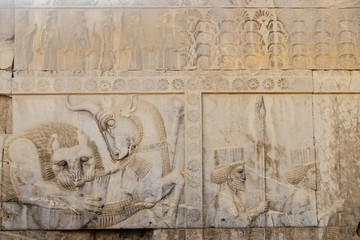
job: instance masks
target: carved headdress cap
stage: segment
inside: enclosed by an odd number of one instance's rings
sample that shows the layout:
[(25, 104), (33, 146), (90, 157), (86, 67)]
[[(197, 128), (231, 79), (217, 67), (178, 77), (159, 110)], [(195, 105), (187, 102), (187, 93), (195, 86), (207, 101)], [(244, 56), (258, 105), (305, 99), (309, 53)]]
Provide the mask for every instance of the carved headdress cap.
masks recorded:
[(237, 162), (219, 165), (215, 167), (215, 168), (211, 173), (211, 181), (216, 184), (220, 184), (219, 185), (224, 183), (228, 180), (231, 170), (241, 165), (245, 165), (245, 161), (237, 161)]
[(309, 162), (311, 163), (306, 163), (294, 166), (294, 167), (287, 171), (286, 176), (287, 181), (291, 184), (295, 185), (301, 182), (305, 176), (308, 170), (314, 167), (315, 167), (315, 162)]

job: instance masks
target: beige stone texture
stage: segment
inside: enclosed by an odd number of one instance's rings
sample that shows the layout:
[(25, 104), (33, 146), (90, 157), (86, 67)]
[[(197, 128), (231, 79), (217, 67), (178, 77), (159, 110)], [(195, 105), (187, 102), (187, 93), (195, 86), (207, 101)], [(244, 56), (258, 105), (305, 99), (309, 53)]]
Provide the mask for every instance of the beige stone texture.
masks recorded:
[[(312, 107), (312, 98), (310, 94), (302, 95), (218, 95), (204, 95), (203, 102), (203, 111), (204, 177), (205, 183), (204, 198), (209, 226), (224, 227), (243, 227), (256, 226), (261, 227), (270, 226), (274, 227), (287, 226), (301, 227), (310, 226), (317, 226), (315, 192), (315, 188), (306, 182), (308, 178), (316, 182), (315, 160), (313, 146)], [(232, 173), (232, 167), (228, 164), (236, 164), (236, 162), (244, 162), (244, 169), (243, 183), (245, 190), (235, 188), (230, 184), (238, 175)], [(212, 170), (227, 165), (230, 169), (223, 172)], [(264, 211), (263, 202), (268, 202), (267, 206)], [(221, 181), (216, 178), (226, 178)], [(227, 215), (235, 214), (233, 218)]]
[(0, 134), (11, 134), (12, 132), (12, 98), (7, 96), (0, 96), (0, 110), (1, 108), (0, 117)]
[(317, 193), (317, 200), (319, 225), (326, 226), (330, 224), (334, 224), (338, 226), (347, 226), (351, 225), (355, 222), (359, 222), (359, 215), (357, 212), (357, 202), (356, 198), (359, 193), (357, 190), (357, 181), (353, 181), (357, 178), (358, 169), (357, 158), (357, 145), (359, 141), (357, 140), (358, 132), (358, 95), (319, 95), (314, 97), (314, 112), (315, 142), (317, 150), (317, 157), (321, 179), (319, 183), (319, 190)]
[[(15, 63), (15, 70), (87, 71), (92, 70), (106, 71), (115, 70), (144, 70), (148, 69), (165, 70), (229, 70), (248, 69), (252, 70), (269, 69), (359, 69), (359, 24), (359, 8), (338, 8), (338, 4), (347, 4), (339, 0), (334, 6), (325, 10), (321, 8), (226, 8), (222, 7), (212, 8), (143, 8), (86, 9), (40, 8), (17, 8), (15, 12), (16, 18), (16, 36), (22, 36), (16, 39), (15, 55), (17, 59)], [(346, 3), (351, 7), (353, 1)]]
[(64, 240), (87, 240), (91, 239), (93, 234), (91, 232), (71, 231), (67, 232), (61, 231), (6, 231), (1, 231), (0, 234), (0, 238), (4, 240), (38, 240), (43, 239)]
[(359, 180), (360, 52), (360, 0), (354, 0), (124, 0), (0, 0), (0, 84), (1, 214), (0, 239), (189, 239), (193, 240), (214, 239), (319, 239), (359, 239)]
[[(182, 96), (172, 96), (148, 95), (150, 96), (113, 96), (101, 97), (73, 96), (69, 97), (68, 109), (65, 105), (67, 96), (14, 96), (14, 138), (8, 141), (5, 154), (6, 160), (10, 161), (10, 175), (19, 203), (6, 202), (2, 204), (12, 210), (17, 203), (19, 209), (27, 218), (20, 218), (18, 222), (12, 219), (8, 224), (4, 221), (8, 229), (45, 228), (49, 229), (58, 228), (100, 228), (105, 227), (124, 228), (183, 227), (185, 206), (183, 196), (184, 177), (182, 173), (184, 168), (184, 125), (181, 116)], [(56, 182), (59, 176), (55, 167), (64, 162), (64, 167), (73, 166), (71, 161), (77, 161), (77, 154), (83, 154), (93, 169), (85, 176), (95, 169), (95, 180), (87, 180), (88, 184)], [(113, 113), (118, 125), (109, 134), (98, 128), (95, 116), (84, 112), (75, 112), (79, 104), (87, 105), (92, 104), (102, 108), (105, 117)], [(104, 215), (100, 214), (92, 223), (78, 216), (80, 211), (94, 211), (93, 207), (96, 198), (102, 198), (100, 205), (104, 206)], [(121, 148), (124, 134), (130, 134), (133, 138), (129, 147), (133, 157), (118, 162), (118, 164), (112, 163), (112, 158), (125, 158), (125, 150), (128, 146)], [(84, 197), (84, 209), (72, 200), (79, 191)], [(46, 151), (59, 152), (59, 160), (46, 158)], [(38, 193), (34, 192), (32, 185), (45, 189)], [(76, 129), (83, 131), (82, 135), (76, 136)], [(82, 165), (79, 171), (85, 171), (87, 165)], [(126, 106), (131, 107), (130, 112), (125, 113)], [(23, 120), (24, 113), (28, 121), (24, 124)], [(95, 145), (92, 151), (85, 150)], [(62, 193), (71, 196), (63, 198)], [(48, 216), (52, 216), (53, 221), (49, 221)], [(81, 143), (80, 138), (87, 138)], [(61, 146), (56, 147), (54, 141)], [(26, 182), (32, 183), (26, 187)], [(28, 159), (23, 157), (28, 154)], [(70, 105), (74, 107), (72, 112)], [(96, 189), (102, 190), (96, 193)]]
[(0, 94), (10, 94), (12, 90), (12, 73), (8, 71), (4, 71), (0, 70)]
[(0, 70), (6, 70), (11, 71), (11, 69), (14, 57), (14, 42), (15, 22), (14, 7), (9, 5), (5, 2), (0, 4)]

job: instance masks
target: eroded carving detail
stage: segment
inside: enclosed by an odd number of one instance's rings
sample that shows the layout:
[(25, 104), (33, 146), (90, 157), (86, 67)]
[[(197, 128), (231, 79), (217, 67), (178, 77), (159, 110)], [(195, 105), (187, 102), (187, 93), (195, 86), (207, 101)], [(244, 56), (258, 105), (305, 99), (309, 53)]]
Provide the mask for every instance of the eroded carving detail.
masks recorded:
[[(141, 210), (148, 209), (144, 216), (143, 224), (148, 225), (153, 223), (163, 227), (175, 227), (179, 203), (184, 183), (182, 174), (178, 171), (173, 169), (179, 166), (175, 161), (175, 155), (178, 150), (177, 137), (182, 118), (183, 104), (179, 99), (173, 98), (173, 112), (174, 116), (169, 139), (167, 137), (163, 120), (161, 114), (153, 104), (134, 96), (127, 99), (126, 103), (107, 109), (102, 109), (97, 105), (85, 102), (72, 106), (68, 101), (68, 107), (75, 111), (84, 110), (93, 113), (109, 151), (109, 157), (101, 158), (96, 145), (81, 131), (71, 125), (63, 123), (49, 123), (40, 125), (24, 132), (9, 142), (6, 147), (6, 162), (11, 163), (5, 167), (3, 200), (4, 212), (12, 218), (20, 218), (24, 226), (48, 229), (71, 229), (109, 227), (128, 219)], [(20, 217), (24, 214), (28, 214), (33, 218), (25, 220)], [(99, 112), (95, 112), (94, 106), (98, 107)]]
[(215, 169), (211, 173), (211, 181), (219, 186), (217, 194), (213, 203), (213, 208), (209, 209), (209, 222), (210, 226), (223, 227), (249, 227), (252, 223), (260, 214), (268, 211), (268, 202), (261, 202), (253, 209), (246, 209), (244, 204), (236, 192), (241, 192), (245, 191), (245, 183), (246, 179), (245, 166), (245, 162), (241, 161), (237, 161), (237, 159), (242, 159), (242, 149), (236, 148), (230, 149), (215, 150), (215, 161), (219, 164), (219, 162), (226, 162), (231, 161), (228, 163), (217, 165)]
[[(67, 99), (67, 107), (74, 111), (86, 111), (92, 114), (96, 121), (110, 154), (111, 159), (104, 159), (106, 172), (118, 172), (119, 177), (127, 168), (131, 169), (137, 178), (135, 183), (125, 175), (121, 176), (122, 185), (126, 189), (126, 184), (135, 184), (135, 190), (143, 201), (147, 203), (146, 207), (152, 207), (158, 202), (168, 196), (168, 209), (163, 209), (163, 220), (166, 226), (174, 226), (176, 219), (176, 215), (178, 204), (184, 181), (181, 173), (171, 168), (174, 164), (174, 158), (176, 150), (177, 135), (182, 113), (183, 105), (181, 101), (175, 98), (173, 102), (175, 118), (172, 127), (169, 139), (167, 137), (163, 120), (159, 112), (154, 105), (144, 100), (140, 99), (136, 96), (131, 96), (123, 105), (116, 105), (108, 109), (102, 108), (98, 105), (90, 102), (85, 102), (73, 105)], [(137, 208), (130, 216), (143, 208)], [(144, 127), (145, 120), (147, 128)], [(150, 129), (149, 124), (153, 124)], [(139, 205), (134, 203), (132, 200), (132, 204)]]
[[(5, 182), (9, 184), (6, 188), (2, 198), (16, 200), (21, 204), (30, 206), (30, 212), (34, 221), (40, 227), (48, 229), (63, 228), (83, 228), (101, 212), (106, 196), (106, 187), (108, 179), (104, 174), (104, 170), (95, 144), (82, 132), (69, 124), (59, 123), (50, 123), (41, 125), (27, 131), (9, 142), (5, 148), (5, 158), (10, 164), (9, 175), (5, 175)], [(87, 192), (88, 184), (98, 183), (98, 188), (92, 186), (97, 192)], [(13, 205), (5, 206), (5, 211), (14, 207)], [(43, 217), (50, 214), (51, 218)], [(68, 221), (73, 218), (74, 222)]]

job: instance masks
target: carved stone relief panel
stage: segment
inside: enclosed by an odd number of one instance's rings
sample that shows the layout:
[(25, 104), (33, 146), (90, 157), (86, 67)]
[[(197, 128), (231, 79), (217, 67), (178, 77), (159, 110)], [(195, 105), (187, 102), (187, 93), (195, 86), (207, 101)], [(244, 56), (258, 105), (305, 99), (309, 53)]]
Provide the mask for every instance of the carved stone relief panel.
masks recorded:
[(0, 3), (0, 70), (10, 70), (11, 68), (14, 56), (14, 33), (15, 29), (14, 20), (14, 8), (10, 6), (7, 6), (5, 2), (4, 5), (6, 6), (1, 6), (2, 4)]
[(20, 7), (42, 6), (63, 7), (65, 6), (70, 7), (84, 6), (89, 7), (142, 7), (146, 6), (157, 7), (173, 7), (177, 6), (188, 7), (205, 7), (209, 6), (236, 7), (344, 7), (353, 7), (360, 6), (359, 0), (337, 0), (333, 1), (323, 0), (319, 0), (315, 2), (310, 0), (255, 0), (200, 0), (159, 0), (110, 0), (106, 1), (92, 0), (79, 0), (75, 2), (70, 0), (64, 0), (60, 2), (55, 1), (31, 0), (15, 0), (17, 6)]
[(257, 239), (276, 240), (284, 240), (313, 239), (322, 239), (321, 237), (325, 229), (317, 228), (265, 228), (267, 229), (259, 228), (247, 228), (243, 229), (205, 229), (205, 240), (213, 240), (217, 239), (230, 240), (236, 239), (241, 240)]
[(179, 27), (175, 26), (176, 16), (175, 9), (154, 9), (150, 11), (135, 9), (102, 9), (91, 10), (79, 9), (64, 10), (58, 9), (41, 10), (29, 9), (16, 9), (16, 21), (21, 28), (16, 28), (16, 34), (23, 37), (17, 39), (16, 48), (16, 55), (23, 57), (15, 62), (15, 69), (44, 70), (63, 70), (72, 71), (97, 70), (106, 71), (117, 69), (139, 70), (144, 69), (179, 69), (179, 43), (175, 41), (180, 33)]
[(182, 95), (134, 95), (100, 96), (61, 95), (57, 96), (14, 96), (14, 133), (5, 146), (4, 161), (9, 162), (9, 167), (3, 171), (3, 183), (7, 183), (3, 193), (3, 229), (68, 229), (91, 228), (172, 228), (181, 227), (184, 222), (184, 207), (192, 207), (184, 205), (184, 178), (183, 171), (185, 162), (184, 155), (184, 121), (183, 117), (184, 99)]
[(46, 9), (30, 9), (20, 8), (16, 9), (16, 27), (16, 35), (21, 37), (17, 38), (15, 53), (16, 57), (15, 70), (65, 70), (77, 72), (94, 70), (99, 71), (127, 70), (136, 71), (149, 69), (164, 70), (187, 70), (204, 69), (208, 70), (267, 69), (352, 69), (360, 67), (359, 31), (360, 8), (343, 8), (335, 7), (327, 9), (321, 8), (270, 8), (265, 5), (261, 8), (226, 8), (222, 7), (204, 8), (120, 8), (88, 9), (76, 8), (68, 10), (58, 8)]
[(12, 90), (12, 73), (9, 71), (4, 71), (0, 70), (0, 93), (3, 94), (10, 94)]
[(360, 107), (359, 103), (360, 97), (358, 94), (350, 95), (337, 95), (314, 95), (314, 112), (315, 142), (318, 154), (318, 159), (320, 175), (319, 191), (317, 193), (318, 219), (320, 226), (357, 226), (360, 221), (359, 214), (359, 204), (357, 199), (359, 198), (358, 182), (359, 174), (358, 153), (359, 121)]
[(360, 92), (360, 71), (313, 71), (314, 81), (314, 92), (319, 93), (356, 93)]
[(312, 98), (311, 94), (267, 95), (256, 94), (252, 95), (243, 94), (229, 95), (219, 94), (215, 95), (205, 94), (203, 98), (203, 142), (204, 150), (203, 154), (204, 172), (204, 202), (206, 214), (206, 226), (231, 228), (238, 227), (272, 227), (291, 226), (296, 227), (317, 226), (316, 205), (315, 193), (316, 189), (316, 165), (313, 145)]
[(0, 94), (0, 110), (1, 108), (0, 115), (0, 134), (11, 134), (12, 132), (12, 98), (7, 96), (1, 96)]

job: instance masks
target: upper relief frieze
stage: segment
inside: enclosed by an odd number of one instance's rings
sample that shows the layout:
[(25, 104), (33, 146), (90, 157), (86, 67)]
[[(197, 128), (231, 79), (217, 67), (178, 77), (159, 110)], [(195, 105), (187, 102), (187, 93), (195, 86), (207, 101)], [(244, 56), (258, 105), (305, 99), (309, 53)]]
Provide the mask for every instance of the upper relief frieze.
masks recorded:
[(75, 6), (90, 7), (102, 7), (106, 6), (119, 7), (156, 7), (160, 6), (165, 7), (176, 7), (180, 6), (184, 7), (188, 6), (195, 7), (220, 6), (247, 7), (330, 7), (332, 6), (345, 8), (346, 7), (360, 6), (359, 0), (319, 0), (315, 1), (309, 0), (79, 0), (75, 1), (69, 0), (15, 0), (16, 5), (20, 7), (23, 6), (46, 7), (71, 7)]
[(154, 70), (158, 71), (179, 70), (191, 71), (196, 70), (252, 70), (317, 69), (356, 69), (360, 67), (359, 31), (360, 8), (345, 9), (334, 7), (328, 9), (320, 8), (214, 8), (147, 8), (83, 9), (79, 8), (67, 9), (16, 9), (15, 70), (36, 70), (81, 72), (96, 71), (104, 72)]

